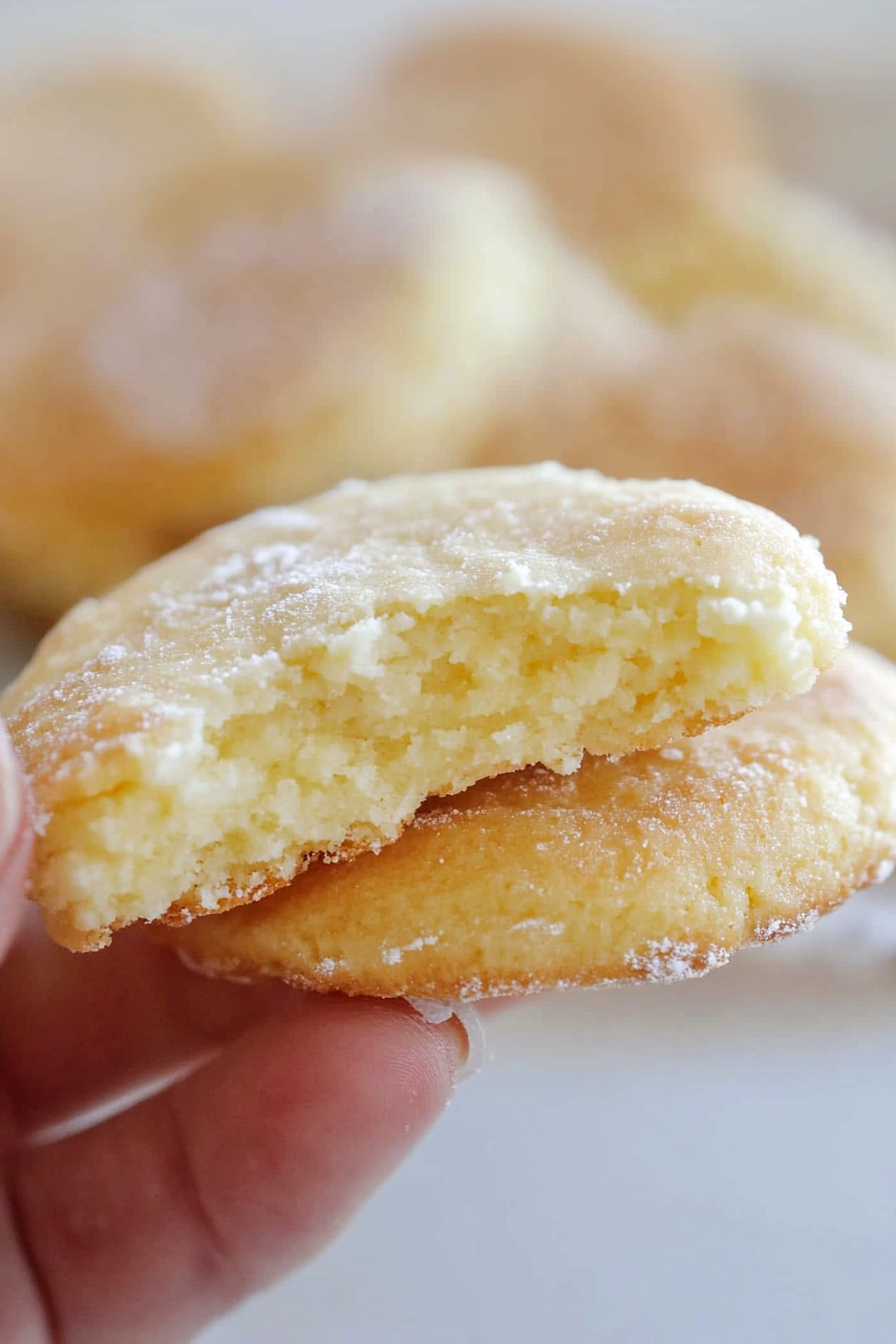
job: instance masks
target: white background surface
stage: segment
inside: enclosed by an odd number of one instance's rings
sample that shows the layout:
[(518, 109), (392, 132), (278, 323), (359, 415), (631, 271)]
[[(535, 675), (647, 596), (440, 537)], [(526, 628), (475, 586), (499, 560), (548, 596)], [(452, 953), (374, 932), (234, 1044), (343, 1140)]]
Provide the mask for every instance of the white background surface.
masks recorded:
[(16, 52), (29, 43), (70, 45), (79, 39), (94, 44), (129, 37), (138, 42), (180, 42), (198, 38), (205, 46), (218, 45), (237, 54), (256, 47), (268, 56), (276, 44), (282, 61), (314, 71), (333, 54), (340, 60), (362, 58), (371, 50), (383, 46), (408, 27), (446, 16), (492, 13), (602, 16), (653, 26), (708, 44), (741, 60), (779, 64), (787, 68), (822, 61), (842, 66), (843, 61), (879, 65), (892, 61), (896, 36), (896, 10), (890, 0), (731, 0), (493, 0), (487, 5), (469, 0), (330, 0), (323, 4), (301, 3), (296, 0), (258, 0), (250, 5), (243, 0), (4, 0), (2, 17)]
[[(338, 1244), (316, 1264), (205, 1334), (205, 1344), (544, 1344), (892, 1344), (896, 1324), (896, 893), (872, 893), (785, 948), (751, 953), (707, 980), (664, 989), (607, 992), (532, 1003), (492, 1025), (494, 1058), (482, 1076), (463, 1086), (441, 1126)], [(0, 60), (15, 66), (25, 53), (83, 47), (195, 48), (229, 57), (274, 51), (278, 78), (299, 70), (298, 83), (309, 95), (371, 45), (446, 7), (419, 0), (339, 0), (246, 4), (244, 0), (117, 0), (6, 0), (0, 12)], [(765, 5), (747, 0), (631, 0), (602, 10), (651, 18), (766, 71), (806, 70), (855, 85), (856, 72), (874, 68), (879, 87), (896, 66), (896, 6), (889, 0), (850, 4), (787, 0)], [(857, 186), (856, 155), (869, 200), (892, 167), (892, 134), (877, 110), (841, 139), (842, 177)], [(0, 632), (0, 684), (24, 655), (25, 642)], [(585, 1), (563, 9), (594, 11)]]
[(462, 1087), (438, 1130), (335, 1248), (309, 1270), (203, 1336), (206, 1344), (311, 1341), (320, 1344), (794, 1344), (892, 1344), (896, 1319), (894, 1134), (896, 1130), (896, 972), (882, 955), (840, 973), (813, 939), (848, 945), (856, 938), (857, 913), (843, 914), (841, 927), (803, 936), (801, 952), (746, 954), (726, 972), (678, 987), (602, 992), (527, 1005), (491, 1029), (496, 1058), (483, 1075)]

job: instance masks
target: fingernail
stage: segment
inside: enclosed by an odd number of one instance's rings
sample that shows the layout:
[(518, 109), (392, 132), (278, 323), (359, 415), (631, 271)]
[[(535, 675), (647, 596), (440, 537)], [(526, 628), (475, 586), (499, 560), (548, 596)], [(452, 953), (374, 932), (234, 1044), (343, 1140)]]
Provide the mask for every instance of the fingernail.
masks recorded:
[(482, 1069), (486, 1056), (486, 1038), (482, 1018), (474, 1005), (457, 1001), (441, 1001), (408, 997), (409, 1004), (427, 1021), (440, 1027), (443, 1038), (451, 1048), (456, 1082), (464, 1081), (478, 1073)]
[(440, 1033), (450, 1048), (455, 1081), (461, 1081), (465, 1076), (471, 1053), (471, 1045), (469, 1036), (465, 1027), (456, 1016), (453, 1016), (439, 1027)]

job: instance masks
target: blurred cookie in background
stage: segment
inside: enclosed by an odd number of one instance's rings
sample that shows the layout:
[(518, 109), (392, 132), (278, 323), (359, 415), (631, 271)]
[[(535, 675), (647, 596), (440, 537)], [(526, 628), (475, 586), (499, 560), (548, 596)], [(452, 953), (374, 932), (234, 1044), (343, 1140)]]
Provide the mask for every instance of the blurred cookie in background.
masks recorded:
[(765, 162), (750, 109), (733, 81), (688, 51), (639, 36), (583, 26), (496, 21), (437, 33), (400, 52), (386, 65), (348, 119), (346, 136), (371, 145), (396, 143), (437, 152), (469, 154), (507, 164), (530, 178), (539, 188), (568, 235), (579, 246), (598, 253), (644, 228), (676, 216), (698, 185), (731, 168), (761, 174)]
[[(147, 204), (166, 182), (240, 152), (256, 152), (275, 137), (274, 123), (256, 89), (201, 70), (112, 60), (49, 71), (34, 71), (0, 90), (0, 422), (8, 416), (7, 400), (44, 345), (63, 327), (81, 323), (132, 268), (145, 262), (153, 246), (143, 222)], [(2, 477), (10, 474), (6, 450), (0, 450)]]
[(886, 234), (863, 222), (846, 209), (821, 196), (770, 179), (766, 182), (731, 175), (707, 186), (686, 212), (616, 247), (608, 263), (618, 281), (662, 320), (679, 319), (703, 299), (728, 297), (754, 300), (799, 314), (843, 331), (861, 344), (896, 357), (896, 245)]
[(847, 612), (857, 638), (896, 658), (896, 364), (860, 348), (837, 333), (789, 315), (753, 305), (706, 304), (646, 351), (643, 360), (620, 378), (542, 381), (537, 394), (517, 403), (484, 443), (483, 460), (492, 464), (556, 457), (572, 466), (591, 466), (614, 476), (694, 478), (770, 508), (822, 542), (824, 554), (848, 594)]
[(64, 301), (66, 294), (47, 294), (53, 288), (96, 284), (127, 259), (136, 241), (135, 215), (165, 180), (230, 154), (269, 142), (274, 134), (273, 121), (258, 90), (203, 71), (122, 60), (33, 73), (0, 92), (0, 239), (6, 238), (13, 254), (7, 265), (7, 290), (22, 291), (26, 302), (39, 291), (44, 301)]
[(409, 144), (434, 150), (470, 153), (512, 165), (540, 189), (570, 239), (600, 261), (617, 281), (662, 320), (676, 320), (707, 296), (743, 297), (773, 304), (838, 328), (870, 347), (896, 353), (896, 248), (883, 236), (824, 198), (777, 181), (763, 153), (758, 110), (725, 72), (672, 45), (594, 29), (499, 23), (437, 34), (398, 54), (382, 70), (348, 126), (360, 144)]
[(87, 594), (97, 593), (126, 578), (142, 565), (152, 547), (168, 549), (162, 527), (150, 541), (135, 525), (133, 507), (116, 513), (91, 500), (88, 492), (76, 494), (50, 488), (22, 489), (4, 482), (0, 486), (0, 603), (5, 621), (9, 613), (25, 618), (24, 625), (35, 634), (40, 634), (55, 611), (61, 613)]
[[(16, 519), (0, 539), (0, 564), (17, 601), (52, 617), (78, 597), (99, 591), (204, 528), (262, 505), (294, 501), (352, 475), (372, 476), (461, 465), (471, 456), (510, 386), (537, 362), (555, 327), (558, 290), (576, 266), (525, 184), (503, 170), (472, 163), (394, 163), (343, 180), (329, 165), (320, 171), (278, 157), (185, 175), (179, 190), (166, 185), (146, 217), (156, 251), (83, 314), (54, 331), (4, 398), (0, 435), (0, 513)], [(622, 325), (635, 311), (621, 302)]]

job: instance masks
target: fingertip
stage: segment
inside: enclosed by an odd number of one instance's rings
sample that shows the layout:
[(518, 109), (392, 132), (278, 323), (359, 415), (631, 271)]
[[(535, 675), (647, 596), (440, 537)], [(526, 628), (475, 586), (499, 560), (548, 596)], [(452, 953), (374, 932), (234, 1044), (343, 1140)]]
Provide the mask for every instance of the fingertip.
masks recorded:
[(31, 853), (31, 836), (25, 797), (24, 783), (6, 730), (0, 720), (0, 957), (5, 949), (19, 920)]
[(391, 1024), (389, 1030), (395, 1030), (402, 1049), (409, 1045), (415, 1050), (433, 1058), (429, 1062), (437, 1065), (442, 1081), (451, 1087), (465, 1067), (470, 1056), (470, 1041), (467, 1029), (454, 1013), (437, 1019), (427, 1016), (416, 1004), (406, 999), (348, 999), (338, 996), (321, 996), (324, 1001), (334, 999), (357, 1007), (348, 1011), (358, 1011), (358, 1006), (364, 1004), (366, 1013), (380, 1016)]
[[(372, 1108), (381, 1096), (391, 1108), (407, 1107), (414, 1112), (412, 1129), (428, 1127), (449, 1101), (455, 1082), (469, 1055), (469, 1040), (465, 1030), (455, 1017), (437, 1024), (426, 1021), (405, 999), (391, 1000), (344, 996), (340, 994), (302, 995), (302, 1006), (285, 1005), (284, 1014), (295, 1019), (302, 1067), (341, 1090), (348, 1086), (357, 1092), (358, 1106)], [(272, 1050), (288, 1049), (289, 1027), (280, 1047), (274, 1034), (270, 1042)], [(258, 1030), (263, 1037), (266, 1025)]]
[[(465, 1033), (456, 1023), (428, 1024), (404, 1001), (356, 999), (335, 995), (301, 995), (272, 1019), (250, 1030), (234, 1048), (182, 1086), (178, 1107), (186, 1132), (192, 1135), (193, 1162), (220, 1225), (239, 1230), (240, 1260), (250, 1262), (252, 1278), (261, 1282), (318, 1252), (412, 1150), (444, 1111), (468, 1051)], [(265, 1208), (265, 1217), (250, 1229), (256, 1209)]]
[(4, 724), (0, 719), (0, 864), (4, 860), (12, 847), (24, 820), (24, 798), (20, 771)]

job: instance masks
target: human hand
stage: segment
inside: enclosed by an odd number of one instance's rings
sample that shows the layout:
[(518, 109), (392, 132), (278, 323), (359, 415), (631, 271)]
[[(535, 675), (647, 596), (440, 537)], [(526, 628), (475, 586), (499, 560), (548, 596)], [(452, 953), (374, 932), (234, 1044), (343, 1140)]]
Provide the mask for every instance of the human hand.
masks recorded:
[[(460, 1024), (429, 1025), (405, 1004), (305, 995), (283, 987), (245, 987), (200, 979), (149, 941), (123, 934), (100, 957), (72, 955), (53, 946), (27, 911), (23, 891), (30, 851), (22, 784), (0, 724), (0, 1135), (0, 1341), (16, 1344), (174, 1344), (320, 1250), (405, 1155), (444, 1108), (468, 1046)], [(177, 1069), (180, 1077), (149, 1098), (69, 1137), (46, 1137), (47, 1129)]]

